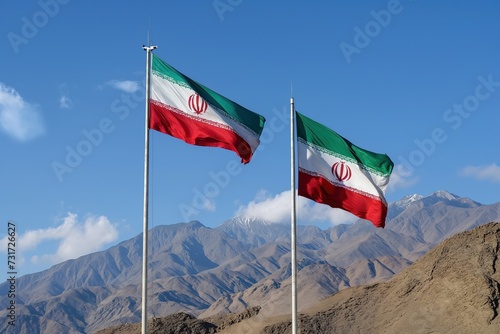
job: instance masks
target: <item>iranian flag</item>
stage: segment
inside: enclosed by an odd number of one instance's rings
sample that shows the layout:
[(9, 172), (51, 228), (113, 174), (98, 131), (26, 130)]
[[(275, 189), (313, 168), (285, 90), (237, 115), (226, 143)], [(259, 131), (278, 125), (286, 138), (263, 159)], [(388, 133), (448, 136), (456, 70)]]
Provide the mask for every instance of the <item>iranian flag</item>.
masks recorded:
[(298, 191), (299, 195), (330, 206), (348, 211), (361, 218), (369, 220), (377, 227), (384, 228), (387, 211), (387, 204), (384, 195), (393, 167), (393, 163), (387, 155), (375, 153), (362, 149), (355, 145), (325, 126), (297, 112), (296, 116), (297, 130), (297, 148), (299, 173), (298, 177), (299, 181)]
[(234, 151), (238, 154), (244, 164), (250, 161), (259, 144), (265, 121), (264, 117), (249, 110), (215, 92), (181, 73), (153, 54), (152, 62), (149, 128), (173, 136), (193, 145), (218, 147)]

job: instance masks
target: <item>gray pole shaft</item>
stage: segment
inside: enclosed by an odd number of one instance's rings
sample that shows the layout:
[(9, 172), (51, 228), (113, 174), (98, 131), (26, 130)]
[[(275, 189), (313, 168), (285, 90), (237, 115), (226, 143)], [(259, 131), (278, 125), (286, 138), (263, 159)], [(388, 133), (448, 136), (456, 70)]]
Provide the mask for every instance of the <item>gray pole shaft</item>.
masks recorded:
[(155, 46), (144, 46), (143, 49), (147, 52), (146, 63), (146, 81), (145, 114), (145, 145), (144, 168), (144, 196), (143, 219), (143, 252), (142, 275), (142, 313), (141, 334), (147, 334), (147, 293), (148, 271), (148, 267), (147, 263), (148, 257), (148, 200), (149, 178), (149, 125), (150, 103), (149, 104), (150, 96), (150, 83), (151, 61), (151, 51), (157, 48)]
[(297, 334), (297, 271), (296, 246), (296, 187), (295, 176), (296, 172), (295, 163), (295, 117), (294, 100), (292, 96), (290, 100), (290, 122), (291, 144), (291, 270), (292, 292), (292, 334)]

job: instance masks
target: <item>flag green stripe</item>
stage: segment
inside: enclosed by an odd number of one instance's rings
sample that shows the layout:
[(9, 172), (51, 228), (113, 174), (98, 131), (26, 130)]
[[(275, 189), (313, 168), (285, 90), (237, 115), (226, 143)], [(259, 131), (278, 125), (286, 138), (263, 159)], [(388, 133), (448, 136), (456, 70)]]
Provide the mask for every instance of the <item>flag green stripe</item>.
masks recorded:
[(191, 89), (201, 96), (205, 101), (221, 111), (226, 113), (228, 117), (233, 119), (238, 122), (243, 124), (251, 130), (258, 136), (260, 136), (263, 130), (265, 119), (264, 117), (247, 109), (217, 93), (209, 88), (189, 78), (169, 65), (153, 54), (152, 70), (154, 75), (160, 76), (182, 87)]
[(298, 141), (302, 140), (308, 145), (312, 146), (316, 149), (324, 152), (330, 155), (335, 156), (350, 162), (363, 165), (363, 167), (369, 170), (373, 173), (381, 175), (390, 175), (393, 168), (393, 163), (389, 157), (385, 154), (374, 153), (363, 149), (355, 145), (332, 130), (321, 124), (297, 112), (296, 113), (297, 133)]

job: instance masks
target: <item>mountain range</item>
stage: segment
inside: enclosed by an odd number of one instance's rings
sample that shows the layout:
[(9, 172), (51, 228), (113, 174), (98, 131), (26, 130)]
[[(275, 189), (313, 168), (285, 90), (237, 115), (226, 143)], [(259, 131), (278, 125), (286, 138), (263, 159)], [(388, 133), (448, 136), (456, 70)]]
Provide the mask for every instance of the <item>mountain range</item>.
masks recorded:
[[(237, 313), (258, 305), (265, 316), (278, 316), (290, 313), (290, 226), (254, 219), (235, 217), (214, 228), (207, 227), (197, 221), (158, 226), (150, 230), (149, 241), (150, 246), (148, 296), (150, 317), (158, 317), (182, 311), (198, 317), (210, 317), (227, 313)], [(298, 226), (297, 241), (299, 310), (306, 310), (331, 295), (350, 287), (387, 281), (410, 266), (442, 241), (456, 234), (492, 221), (500, 221), (500, 203), (486, 205), (439, 190), (429, 196), (412, 195), (390, 204), (385, 229), (377, 229), (369, 222), (361, 220), (349, 225), (339, 225), (323, 230), (314, 226)], [(141, 322), (141, 306), (142, 234), (105, 250), (61, 263), (41, 272), (19, 277), (16, 281), (16, 327), (14, 332), (7, 322), (0, 323), (0, 333), (93, 333), (101, 329), (127, 322)], [(0, 301), (0, 317), (7, 318), (7, 300)], [(8, 286), (8, 281), (0, 286), (0, 295), (7, 295)]]
[[(473, 333), (498, 334), (500, 326), (500, 270), (500, 223), (491, 222), (457, 234), (445, 240), (407, 268), (396, 274), (389, 281), (345, 289), (317, 303), (299, 314), (298, 330), (303, 334), (334, 333), (373, 333), (396, 334), (404, 333), (413, 334), (438, 333), (468, 334)], [(291, 325), (290, 316), (266, 317), (259, 313), (216, 332), (222, 334), (236, 333), (243, 334), (282, 334), (291, 333)], [(118, 331), (111, 329), (101, 334), (133, 334), (133, 331)], [(167, 317), (162, 328), (168, 328), (172, 321)], [(210, 333), (206, 329), (198, 333)], [(210, 329), (208, 322), (204, 328)]]

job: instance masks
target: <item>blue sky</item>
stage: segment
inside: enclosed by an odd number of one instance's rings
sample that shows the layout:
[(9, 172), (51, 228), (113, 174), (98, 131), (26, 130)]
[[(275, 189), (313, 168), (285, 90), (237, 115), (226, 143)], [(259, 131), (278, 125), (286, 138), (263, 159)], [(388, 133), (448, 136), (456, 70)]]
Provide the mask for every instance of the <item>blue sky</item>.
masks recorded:
[[(331, 1), (327, 2), (222, 0), (218, 1), (113, 1), (43, 0), (3, 4), (0, 13), (0, 149), (3, 158), (0, 167), (0, 237), (4, 246), (8, 220), (15, 222), (17, 230), (17, 268), (20, 275), (41, 270), (59, 262), (108, 247), (142, 232), (145, 53), (141, 46), (147, 43), (150, 26), (156, 55), (190, 77), (267, 118), (260, 148), (250, 163), (230, 171), (228, 166), (239, 160), (235, 153), (221, 149), (191, 146), (163, 134), (151, 132), (151, 160), (150, 227), (196, 219), (211, 228), (240, 213), (279, 222), (289, 222), (290, 174), (289, 103), (291, 83), (297, 111), (325, 124), (364, 149), (388, 154), (396, 165), (386, 197), (390, 203), (415, 192), (426, 196), (440, 188), (485, 204), (497, 203), (500, 180), (500, 157), (497, 132), (500, 122), (500, 4), (495, 1)], [(326, 227), (356, 220), (351, 215), (299, 197), (298, 222)]]

